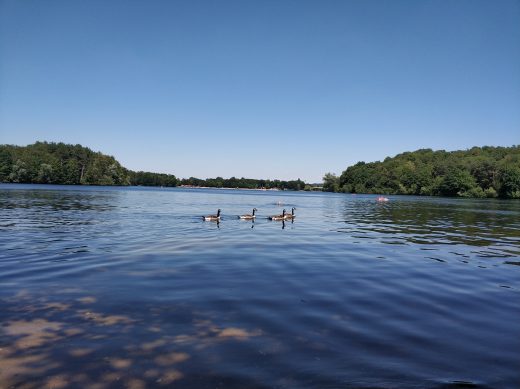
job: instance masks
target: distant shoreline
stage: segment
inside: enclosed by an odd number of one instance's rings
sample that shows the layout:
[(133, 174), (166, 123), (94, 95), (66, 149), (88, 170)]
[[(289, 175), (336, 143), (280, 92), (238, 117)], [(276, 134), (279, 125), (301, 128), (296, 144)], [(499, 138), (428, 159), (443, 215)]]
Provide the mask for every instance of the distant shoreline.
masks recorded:
[(253, 191), (251, 190), (260, 191), (298, 191), (296, 190), (287, 189), (271, 188), (251, 188), (229, 187), (220, 187), (202, 186), (182, 185), (178, 185), (177, 188), (199, 189), (215, 189), (236, 190), (246, 190)]
[(130, 188), (134, 187), (147, 188), (160, 188), (164, 189), (169, 188), (196, 189), (206, 189), (229, 190), (259, 191), (275, 191), (304, 192), (304, 190), (281, 189), (277, 188), (251, 188), (229, 187), (194, 186), (186, 185), (168, 186), (146, 185), (114, 185), (80, 184), (72, 184), (50, 183), (24, 183), (4, 182), (0, 182), (0, 185), (26, 185), (49, 186), (57, 186), (82, 187), (111, 187)]
[(113, 184), (109, 185), (87, 184), (74, 184), (52, 183), (24, 183), (4, 182), (0, 182), (0, 185), (26, 185), (49, 186), (85, 187), (106, 187), (129, 188), (135, 187), (136, 188), (156, 188), (163, 189), (170, 188), (193, 189), (204, 189), (227, 190), (255, 191), (278, 192), (322, 192), (322, 190), (303, 190), (272, 188), (251, 188), (229, 187), (196, 186), (186, 185), (167, 186), (151, 185), (119, 185)]
[(180, 186), (195, 187), (261, 189), (300, 190), (310, 186), (300, 179), (290, 180), (242, 178), (233, 177), (227, 178), (220, 177), (201, 179), (194, 177), (179, 179), (173, 174), (157, 173), (141, 171), (133, 171), (122, 166), (114, 157), (97, 152), (80, 145), (50, 142), (38, 142), (25, 146), (20, 146), (0, 144), (0, 182), (17, 183), (86, 185), (107, 186), (125, 186), (130, 185), (135, 186), (173, 187)]

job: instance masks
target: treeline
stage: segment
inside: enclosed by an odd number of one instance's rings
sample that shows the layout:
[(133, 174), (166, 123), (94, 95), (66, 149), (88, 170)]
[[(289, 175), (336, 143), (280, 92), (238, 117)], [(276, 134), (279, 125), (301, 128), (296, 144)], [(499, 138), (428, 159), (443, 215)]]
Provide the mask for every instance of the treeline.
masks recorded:
[(179, 185), (202, 187), (227, 188), (263, 189), (295, 190), (302, 190), (306, 189), (306, 184), (301, 179), (288, 181), (278, 180), (252, 179), (246, 178), (239, 178), (233, 177), (226, 179), (221, 177), (205, 179), (205, 180), (192, 177), (180, 180)]
[(191, 186), (224, 188), (232, 188), (298, 190), (306, 189), (305, 183), (299, 179), (290, 181), (237, 178), (233, 177), (226, 179), (220, 177), (204, 180), (191, 177), (187, 179), (178, 180), (174, 175), (139, 171), (135, 172), (124, 168), (114, 157), (95, 152), (86, 147), (61, 143), (45, 142), (38, 142), (27, 146), (0, 145), (0, 182), (84, 185), (125, 185), (173, 187), (181, 184)]
[(178, 180), (175, 175), (156, 173), (147, 172), (139, 171), (138, 172), (128, 171), (129, 175), (129, 179), (130, 185), (141, 186), (153, 186), (174, 187), (178, 185)]
[(365, 163), (361, 162), (349, 167), (338, 177), (330, 173), (326, 174), (324, 178), (324, 191), (330, 191), (354, 193), (396, 194), (471, 197), (476, 198), (490, 197), (511, 198), (520, 198), (520, 146), (506, 147), (489, 147), (474, 147), (468, 150), (450, 152), (425, 149), (400, 154), (392, 158), (387, 158), (382, 162)]
[(81, 184), (88, 185), (136, 185), (159, 186), (176, 186), (178, 179), (173, 175), (143, 172), (133, 172), (123, 167), (114, 157), (95, 152), (88, 148), (80, 145), (71, 145), (62, 143), (42, 142), (26, 146), (0, 145), (0, 182), (24, 183), (62, 184), (77, 185)]

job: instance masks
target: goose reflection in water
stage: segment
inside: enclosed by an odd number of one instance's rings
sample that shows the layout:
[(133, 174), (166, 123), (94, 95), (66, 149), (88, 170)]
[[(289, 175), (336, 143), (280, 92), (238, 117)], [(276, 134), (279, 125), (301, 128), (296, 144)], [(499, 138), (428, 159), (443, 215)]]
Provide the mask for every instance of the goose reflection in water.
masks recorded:
[[(282, 220), (282, 229), (285, 229), (286, 225), (286, 219)], [(289, 219), (292, 226), (294, 223), (294, 219)]]

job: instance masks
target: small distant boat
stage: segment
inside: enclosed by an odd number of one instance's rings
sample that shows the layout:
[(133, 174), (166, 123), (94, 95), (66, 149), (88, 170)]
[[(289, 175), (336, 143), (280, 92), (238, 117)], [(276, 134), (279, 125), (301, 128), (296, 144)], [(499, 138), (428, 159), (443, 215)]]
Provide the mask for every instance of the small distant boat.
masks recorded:
[(379, 196), (377, 199), (378, 202), (388, 202), (389, 200), (388, 198), (383, 196)]
[(217, 214), (215, 215), (211, 215), (203, 216), (203, 220), (206, 221), (220, 221), (220, 217), (221, 209), (218, 209)]
[(255, 208), (253, 208), (252, 213), (253, 214), (250, 214), (240, 215), (239, 218), (245, 220), (251, 220), (256, 218), (255, 212), (258, 210)]

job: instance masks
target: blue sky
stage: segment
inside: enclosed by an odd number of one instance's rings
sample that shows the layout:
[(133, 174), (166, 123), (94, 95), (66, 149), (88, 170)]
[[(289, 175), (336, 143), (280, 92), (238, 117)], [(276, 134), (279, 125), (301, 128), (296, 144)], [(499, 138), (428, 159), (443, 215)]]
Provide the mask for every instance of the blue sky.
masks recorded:
[(372, 161), (419, 148), (464, 149), (476, 145), (506, 145), (520, 144), (520, 1), (463, 0), (401, 1), (336, 1), (268, 0), (212, 1), (0, 0), (0, 143), (25, 145), (40, 140), (78, 143), (114, 156), (127, 168), (201, 177), (229, 176), (285, 179), (298, 178), (317, 183), (327, 171), (338, 173), (359, 160)]

